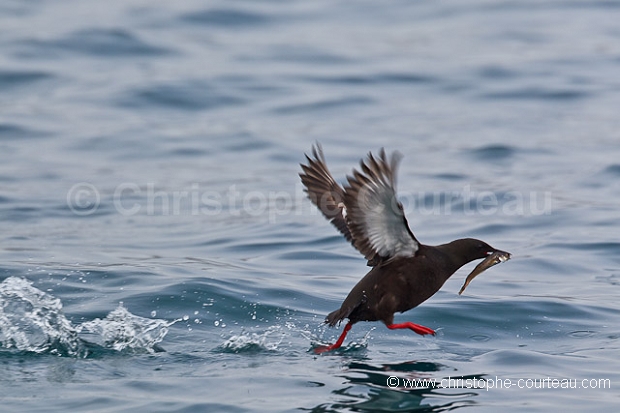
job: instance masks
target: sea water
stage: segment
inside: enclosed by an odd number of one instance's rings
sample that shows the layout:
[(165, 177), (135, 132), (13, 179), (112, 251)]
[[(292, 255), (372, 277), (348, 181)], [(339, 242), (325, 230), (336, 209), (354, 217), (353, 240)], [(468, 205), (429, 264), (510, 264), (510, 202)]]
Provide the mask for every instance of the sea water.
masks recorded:
[[(61, 2), (8, 0), (0, 8), (0, 410), (10, 412), (86, 411), (109, 412), (443, 411), (472, 407), (477, 411), (578, 411), (616, 408), (620, 401), (620, 304), (620, 117), (620, 54), (619, 5), (614, 2), (363, 1), (355, 2), (312, 1)], [(396, 322), (413, 321), (437, 330), (436, 337), (422, 337), (405, 330), (390, 331), (379, 323), (356, 323), (340, 350), (316, 356), (312, 348), (335, 341), (341, 330), (326, 327), (322, 322), (368, 270), (363, 259), (307, 201), (297, 173), (315, 141), (321, 142), (331, 171), (340, 183), (369, 151), (400, 151), (404, 157), (398, 173), (398, 193), (413, 232), (422, 243), (434, 245), (465, 237), (477, 237), (514, 256), (476, 278), (461, 297), (457, 293), (473, 263), (456, 273), (436, 295), (416, 309), (396, 316)]]

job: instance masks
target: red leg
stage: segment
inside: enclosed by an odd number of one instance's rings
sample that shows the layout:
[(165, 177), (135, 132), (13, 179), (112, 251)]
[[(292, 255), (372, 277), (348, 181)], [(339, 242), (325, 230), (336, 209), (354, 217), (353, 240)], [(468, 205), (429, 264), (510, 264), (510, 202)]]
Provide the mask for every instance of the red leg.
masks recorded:
[(399, 324), (393, 324), (387, 325), (387, 329), (410, 329), (416, 333), (422, 335), (426, 335), (428, 334), (435, 335), (435, 331), (427, 327), (417, 324), (410, 322), (406, 322)]
[(320, 354), (324, 352), (330, 351), (340, 348), (347, 334), (350, 330), (352, 326), (352, 322), (348, 322), (345, 327), (343, 331), (338, 339), (334, 344), (325, 346), (321, 346), (314, 349), (314, 353)]

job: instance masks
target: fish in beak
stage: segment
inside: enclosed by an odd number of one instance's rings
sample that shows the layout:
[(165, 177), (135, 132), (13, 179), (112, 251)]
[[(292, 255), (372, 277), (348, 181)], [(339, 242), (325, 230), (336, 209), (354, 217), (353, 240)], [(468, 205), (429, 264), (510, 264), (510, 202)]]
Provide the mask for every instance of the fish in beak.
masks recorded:
[(483, 272), (489, 268), (499, 263), (509, 260), (511, 257), (510, 253), (498, 250), (495, 250), (488, 255), (481, 263), (477, 265), (474, 269), (467, 277), (464, 284), (460, 290), (459, 295), (463, 293), (466, 288), (475, 277)]

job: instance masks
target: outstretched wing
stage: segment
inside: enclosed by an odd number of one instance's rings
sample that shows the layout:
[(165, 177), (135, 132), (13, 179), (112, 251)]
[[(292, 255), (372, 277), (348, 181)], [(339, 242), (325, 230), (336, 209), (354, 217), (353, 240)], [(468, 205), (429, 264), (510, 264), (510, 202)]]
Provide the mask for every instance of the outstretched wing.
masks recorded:
[(396, 171), (402, 155), (394, 152), (388, 162), (385, 152), (382, 148), (378, 157), (374, 157), (370, 152), (366, 161), (361, 161), (361, 172), (354, 170), (352, 176), (347, 177), (348, 183), (344, 189), (344, 204), (346, 208), (346, 223), (352, 237), (353, 245), (369, 260), (376, 262), (376, 256), (386, 259), (401, 256), (414, 256), (419, 247), (419, 243), (409, 228), (401, 203), (397, 200), (395, 188), (396, 182)]
[(321, 145), (317, 143), (312, 149), (312, 159), (306, 155), (308, 165), (301, 164), (303, 172), (299, 174), (305, 187), (305, 191), (312, 202), (322, 213), (345, 237), (349, 241), (353, 244), (353, 239), (344, 216), (343, 211), (345, 207), (344, 198), (345, 194), (343, 188), (334, 180), (326, 165)]

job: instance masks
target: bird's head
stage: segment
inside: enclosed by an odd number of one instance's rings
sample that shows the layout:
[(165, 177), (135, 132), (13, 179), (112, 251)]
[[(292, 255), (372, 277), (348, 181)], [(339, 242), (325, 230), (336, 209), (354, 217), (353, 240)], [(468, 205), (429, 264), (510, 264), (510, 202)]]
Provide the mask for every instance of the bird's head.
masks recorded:
[(479, 259), (484, 258), (482, 262), (477, 265), (474, 269), (467, 277), (464, 284), (458, 294), (462, 294), (471, 281), (478, 275), (497, 264), (508, 260), (511, 258), (511, 254), (507, 252), (495, 249), (486, 243), (476, 239), (468, 238), (455, 241), (457, 247), (461, 256), (468, 262)]

